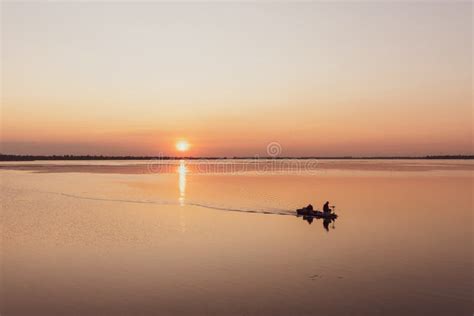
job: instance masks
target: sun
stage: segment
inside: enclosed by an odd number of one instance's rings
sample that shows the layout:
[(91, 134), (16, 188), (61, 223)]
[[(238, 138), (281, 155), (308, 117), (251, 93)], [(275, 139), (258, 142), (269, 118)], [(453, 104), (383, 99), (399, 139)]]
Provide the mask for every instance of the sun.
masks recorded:
[(188, 150), (190, 146), (188, 142), (185, 140), (181, 140), (176, 143), (176, 149), (181, 152), (184, 152)]

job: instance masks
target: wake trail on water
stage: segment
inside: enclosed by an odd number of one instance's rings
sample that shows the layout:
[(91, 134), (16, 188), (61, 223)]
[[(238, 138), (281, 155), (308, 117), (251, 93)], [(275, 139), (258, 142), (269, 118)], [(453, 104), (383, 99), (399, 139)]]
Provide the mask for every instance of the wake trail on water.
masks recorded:
[[(170, 200), (146, 200), (124, 199), (106, 198), (73, 194), (61, 192), (40, 190), (31, 190), (39, 193), (59, 195), (64, 197), (83, 200), (99, 201), (112, 202), (124, 203), (147, 204), (159, 205), (180, 206), (191, 206), (204, 208), (214, 210), (232, 212), (251, 213), (256, 214), (275, 215), (294, 216), (295, 213), (287, 210), (277, 209), (266, 209), (258, 208), (260, 209), (246, 208), (238, 208), (223, 206), (219, 206), (205, 203), (191, 202), (193, 201), (181, 203), (181, 202)], [(21, 189), (23, 191), (27, 189)]]
[(290, 213), (289, 211), (279, 210), (275, 210), (267, 211), (260, 209), (256, 210), (248, 209), (240, 209), (224, 207), (214, 206), (205, 204), (197, 203), (186, 203), (183, 205), (187, 205), (206, 208), (215, 210), (230, 211), (235, 212), (254, 213), (259, 214), (280, 215), (295, 215), (294, 212)]

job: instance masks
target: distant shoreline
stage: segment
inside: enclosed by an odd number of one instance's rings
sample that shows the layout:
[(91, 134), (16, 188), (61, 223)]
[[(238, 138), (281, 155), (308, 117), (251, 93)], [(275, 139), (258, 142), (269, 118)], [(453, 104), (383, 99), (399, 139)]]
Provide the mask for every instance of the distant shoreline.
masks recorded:
[(341, 160), (403, 160), (417, 160), (421, 159), (432, 160), (470, 160), (474, 159), (474, 155), (437, 155), (415, 156), (330, 156), (326, 156), (320, 157), (316, 156), (308, 157), (261, 157), (257, 156), (253, 157), (198, 157), (174, 156), (176, 157), (168, 156), (114, 156), (92, 155), (20, 155), (0, 154), (0, 161), (50, 161), (69, 160), (73, 161), (102, 160), (178, 160), (182, 159), (191, 160), (222, 160), (229, 159), (237, 160), (260, 159), (296, 160), (311, 159), (328, 160), (332, 160), (336, 159)]

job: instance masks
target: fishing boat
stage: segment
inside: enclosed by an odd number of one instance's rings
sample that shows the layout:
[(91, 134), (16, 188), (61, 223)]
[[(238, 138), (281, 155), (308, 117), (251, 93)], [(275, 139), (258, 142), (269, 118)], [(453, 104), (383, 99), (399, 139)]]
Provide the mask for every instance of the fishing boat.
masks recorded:
[(313, 210), (313, 208), (308, 206), (309, 207), (306, 207), (299, 209), (296, 210), (297, 216), (309, 216), (317, 218), (331, 219), (335, 219), (338, 217), (337, 214), (333, 213), (327, 213), (317, 210)]

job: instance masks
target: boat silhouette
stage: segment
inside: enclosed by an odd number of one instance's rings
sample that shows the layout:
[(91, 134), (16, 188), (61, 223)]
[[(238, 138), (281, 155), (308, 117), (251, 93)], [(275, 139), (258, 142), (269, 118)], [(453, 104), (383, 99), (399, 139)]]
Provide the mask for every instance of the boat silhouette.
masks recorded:
[(324, 212), (317, 210), (313, 210), (313, 208), (311, 204), (306, 207), (301, 208), (296, 210), (297, 216), (312, 217), (316, 218), (317, 219), (328, 219), (332, 220), (337, 219), (338, 215), (332, 212)]

